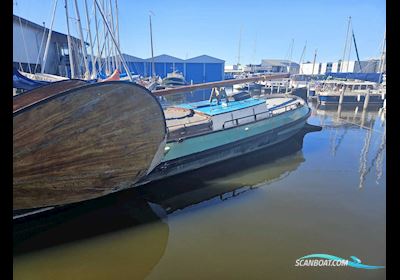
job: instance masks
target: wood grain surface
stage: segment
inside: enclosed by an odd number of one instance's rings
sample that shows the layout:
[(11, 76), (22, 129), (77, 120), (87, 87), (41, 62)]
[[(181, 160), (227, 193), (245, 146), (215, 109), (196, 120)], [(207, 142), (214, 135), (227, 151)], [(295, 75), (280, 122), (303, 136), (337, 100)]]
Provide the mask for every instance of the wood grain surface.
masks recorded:
[(160, 105), (147, 89), (129, 82), (121, 81), (113, 81), (88, 85), (70, 90), (29, 107), (13, 117), (13, 210), (68, 204), (94, 198), (129, 187), (156, 166), (161, 157), (155, 159), (155, 156), (164, 150), (166, 134), (165, 118)]
[(22, 93), (18, 95), (13, 98), (13, 113), (17, 113), (18, 111), (42, 101), (48, 98), (69, 90), (83, 86), (88, 84), (86, 81), (75, 79), (71, 80), (65, 80), (56, 82), (36, 88), (32, 90)]

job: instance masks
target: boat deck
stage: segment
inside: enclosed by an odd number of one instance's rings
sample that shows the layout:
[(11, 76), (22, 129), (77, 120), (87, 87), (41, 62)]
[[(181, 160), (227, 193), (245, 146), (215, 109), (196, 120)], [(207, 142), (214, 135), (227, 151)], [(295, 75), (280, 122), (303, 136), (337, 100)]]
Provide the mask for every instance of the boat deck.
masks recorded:
[[(178, 107), (169, 107), (164, 109), (165, 118), (168, 130), (168, 141), (173, 141), (192, 136), (202, 134), (213, 131), (213, 123), (212, 118), (217, 115), (258, 105), (267, 102), (266, 111), (264, 112), (269, 112), (271, 116), (283, 113), (287, 111), (295, 109), (305, 103), (303, 102), (299, 98), (291, 96), (290, 97), (282, 96), (283, 97), (278, 97), (263, 99), (254, 99), (254, 98), (238, 101), (232, 101), (228, 103), (229, 105), (210, 105), (209, 101), (204, 101), (188, 104), (183, 104)], [(253, 115), (247, 116), (252, 117)]]
[(177, 140), (177, 139), (203, 133), (208, 131), (212, 131), (212, 124), (211, 117), (205, 114), (200, 113), (195, 111), (191, 109), (176, 107), (170, 107), (165, 109), (164, 108), (164, 113), (168, 130), (168, 140)]
[(229, 101), (228, 105), (227, 103), (217, 104), (212, 104), (207, 100), (188, 104), (180, 105), (181, 108), (185, 108), (190, 109), (212, 116), (226, 113), (254, 106), (261, 104), (265, 102), (265, 100), (263, 100), (252, 98), (238, 101)]

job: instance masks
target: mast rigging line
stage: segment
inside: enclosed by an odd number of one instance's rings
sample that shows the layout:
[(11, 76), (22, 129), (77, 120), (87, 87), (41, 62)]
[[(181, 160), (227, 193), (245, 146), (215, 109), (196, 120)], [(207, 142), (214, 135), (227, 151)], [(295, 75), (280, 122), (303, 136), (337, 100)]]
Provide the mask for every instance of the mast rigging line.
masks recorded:
[(342, 60), (340, 69), (338, 69), (338, 73), (339, 71), (340, 73), (343, 68), (344, 62), (346, 55), (347, 46), (348, 42), (348, 37), (350, 29), (351, 20), (351, 16), (349, 16), (348, 21), (346, 36), (345, 46), (343, 54), (343, 58)]
[(128, 76), (130, 81), (133, 82), (133, 79), (125, 60), (123, 57), (119, 47), (118, 48), (117, 43), (112, 33), (111, 34), (111, 29), (107, 21), (106, 20), (104, 13), (99, 3), (98, 4), (98, 0), (95, 0), (95, 2), (104, 21), (107, 27), (109, 33), (116, 47), (116, 51), (117, 50), (120, 57), (120, 59), (123, 65)]
[(42, 49), (43, 44), (46, 33), (45, 21), (44, 23), (43, 21), (43, 34), (41, 42), (38, 53), (36, 62), (34, 70), (34, 73), (36, 73), (37, 67), (39, 63), (40, 54)]
[(48, 50), (50, 43), (52, 32), (54, 21), (56, 9), (58, 1), (59, 0), (55, 0), (55, 2), (53, 10), (52, 18), (49, 32), (46, 45), (43, 62), (42, 65), (41, 73), (44, 74), (45, 66), (46, 66), (46, 62), (47, 58)]
[[(18, 17), (19, 19), (21, 33), (23, 41), (25, 53), (27, 61), (29, 71), (32, 75), (31, 67), (30, 66), (29, 59), (27, 51), (25, 39), (24, 35), (23, 30), (21, 19), (22, 18)], [(20, 66), (22, 69), (22, 66), (20, 62)]]

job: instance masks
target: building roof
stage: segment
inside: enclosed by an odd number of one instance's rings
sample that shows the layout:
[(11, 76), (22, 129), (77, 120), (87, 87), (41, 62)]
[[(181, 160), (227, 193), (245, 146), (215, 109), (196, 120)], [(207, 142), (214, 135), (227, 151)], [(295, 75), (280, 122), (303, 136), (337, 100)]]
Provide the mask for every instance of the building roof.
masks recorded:
[(225, 63), (225, 61), (217, 58), (206, 55), (203, 55), (195, 57), (185, 60), (185, 62), (190, 63)]
[(124, 58), (126, 62), (143, 62), (147, 60), (133, 56), (123, 53), (122, 55)]
[[(13, 21), (17, 23), (18, 24), (20, 24), (20, 19), (21, 21), (22, 26), (28, 26), (36, 29), (42, 32), (49, 32), (49, 28), (43, 26), (30, 21), (16, 15), (13, 15)], [(63, 33), (52, 30), (52, 36), (59, 37), (65, 37), (65, 41), (66, 39), (67, 35)], [(80, 41), (81, 40), (73, 36), (70, 36), (72, 40)], [(85, 42), (87, 46), (89, 43)]]
[[(161, 55), (157, 56), (154, 57), (154, 62), (171, 63), (182, 63), (185, 61), (179, 58), (164, 54)], [(145, 61), (152, 62), (152, 58), (147, 58), (149, 59), (145, 59)]]

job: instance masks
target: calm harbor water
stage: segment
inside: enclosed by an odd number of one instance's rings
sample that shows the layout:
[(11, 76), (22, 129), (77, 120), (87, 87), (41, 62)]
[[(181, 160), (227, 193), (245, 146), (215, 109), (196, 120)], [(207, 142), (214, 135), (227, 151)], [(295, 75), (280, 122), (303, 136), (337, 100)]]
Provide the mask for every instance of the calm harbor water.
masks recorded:
[(317, 253), (333, 255), (347, 259), (357, 256), (363, 264), (386, 266), (386, 169), (385, 160), (386, 152), (385, 115), (376, 107), (363, 112), (362, 108), (318, 107), (312, 104), (313, 112), (307, 123), (323, 127), (320, 131), (305, 131), (278, 146), (179, 176), (64, 209), (36, 220), (27, 220), (14, 223), (14, 279), (254, 279), (386, 279), (386, 269), (368, 270), (346, 267), (295, 267), (296, 258)]

